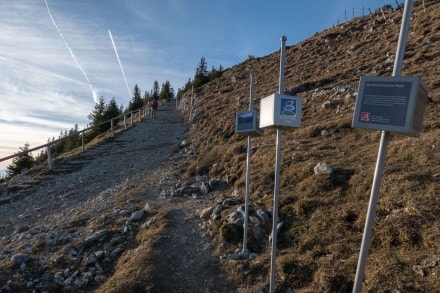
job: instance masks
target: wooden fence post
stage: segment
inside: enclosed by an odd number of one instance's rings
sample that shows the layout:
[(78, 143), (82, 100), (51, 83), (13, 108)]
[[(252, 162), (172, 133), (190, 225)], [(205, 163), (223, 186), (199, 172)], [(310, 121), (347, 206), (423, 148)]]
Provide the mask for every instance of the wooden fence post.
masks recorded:
[(53, 169), (53, 165), (51, 151), (50, 146), (49, 144), (46, 148), (47, 155), (48, 159), (47, 157), (48, 166), (49, 170), (52, 170)]
[(114, 121), (112, 118), (111, 123), (111, 128), (112, 138), (114, 135)]
[(83, 131), (82, 134), (82, 152), (86, 151), (85, 150), (85, 131)]

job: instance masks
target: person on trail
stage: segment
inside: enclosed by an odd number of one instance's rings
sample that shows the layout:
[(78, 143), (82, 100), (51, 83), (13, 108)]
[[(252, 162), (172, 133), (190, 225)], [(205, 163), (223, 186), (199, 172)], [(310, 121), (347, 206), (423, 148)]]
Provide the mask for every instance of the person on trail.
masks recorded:
[(151, 116), (152, 118), (156, 118), (156, 112), (159, 105), (158, 100), (156, 99), (154, 99), (150, 101), (151, 112)]

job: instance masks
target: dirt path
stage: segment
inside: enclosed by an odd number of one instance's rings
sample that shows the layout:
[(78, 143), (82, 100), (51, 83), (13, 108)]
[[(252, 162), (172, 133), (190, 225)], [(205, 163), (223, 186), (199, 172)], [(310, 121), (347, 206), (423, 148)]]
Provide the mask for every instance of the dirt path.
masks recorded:
[[(160, 235), (154, 235), (154, 248), (148, 257), (152, 274), (140, 276), (142, 282), (154, 292), (231, 292), (208, 242), (199, 230), (197, 210), (205, 199), (199, 200), (189, 197), (168, 200), (159, 196), (161, 181), (179, 180), (164, 164), (185, 138), (185, 126), (173, 103), (160, 106), (156, 119), (148, 118), (108, 142), (64, 162), (52, 172), (40, 178), (40, 182), (25, 190), (19, 190), (19, 197), (8, 192), (7, 196), (15, 199), (0, 206), (0, 292), (35, 290), (73, 292), (98, 288), (109, 278), (118, 273), (114, 271), (120, 258), (130, 258), (136, 251), (134, 247), (136, 236), (131, 231), (137, 231), (146, 217), (141, 220), (131, 220), (130, 215), (148, 202), (165, 216), (165, 229), (158, 230)], [(25, 263), (18, 266), (11, 265), (12, 256), (27, 255)], [(100, 259), (95, 256), (104, 254), (108, 257)], [(145, 271), (139, 262), (138, 272)], [(139, 192), (135, 197), (133, 191)], [(140, 292), (147, 292), (145, 288)]]
[(159, 239), (155, 246), (154, 253), (152, 259), (157, 266), (151, 278), (153, 286), (151, 292), (188, 292), (195, 293), (210, 292), (214, 293), (233, 292), (218, 264), (217, 259), (213, 257), (209, 242), (203, 236), (197, 227), (198, 219), (193, 215), (195, 202), (191, 200), (185, 202), (177, 203), (167, 211), (167, 223), (166, 230), (161, 234)]

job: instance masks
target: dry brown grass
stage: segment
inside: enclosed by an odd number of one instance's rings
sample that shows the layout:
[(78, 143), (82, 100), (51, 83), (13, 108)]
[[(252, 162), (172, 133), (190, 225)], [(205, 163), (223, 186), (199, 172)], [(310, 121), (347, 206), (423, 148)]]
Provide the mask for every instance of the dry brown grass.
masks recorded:
[(114, 274), (102, 284), (96, 292), (150, 292), (152, 284), (150, 278), (152, 270), (154, 270), (154, 265), (151, 261), (152, 250), (153, 250), (158, 237), (165, 228), (167, 223), (165, 219), (166, 217), (162, 211), (157, 214), (157, 220), (150, 226), (139, 230), (137, 234), (135, 248), (127, 251), (124, 255), (120, 257), (114, 269)]
[[(285, 81), (286, 89), (302, 84), (306, 90), (296, 95), (303, 97), (303, 124), (301, 128), (283, 131), (280, 187), (280, 217), (286, 222), (280, 234), (277, 283), (278, 289), (288, 292), (350, 292), (352, 288), (380, 138), (379, 132), (351, 128), (351, 122), (358, 83), (360, 75), (391, 75), (393, 63), (386, 56), (395, 53), (401, 18), (401, 12), (394, 12), (386, 23), (378, 18), (374, 27), (368, 17), (355, 19), (349, 23), (328, 29), (298, 44), (287, 48)], [(415, 273), (412, 267), (439, 254), (440, 182), (439, 174), (440, 148), (440, 88), (438, 59), (440, 50), (440, 2), (430, 4), (426, 14), (420, 6), (414, 9), (402, 75), (416, 75), (421, 77), (428, 86), (429, 98), (424, 119), (424, 130), (420, 138), (393, 135), (390, 141), (364, 284), (365, 292), (390, 292), (397, 289), (403, 292), (438, 292), (440, 288), (436, 278), (440, 272), (440, 263), (429, 268), (424, 276)], [(200, 88), (196, 95), (197, 115), (193, 122), (196, 126), (190, 137), (200, 154), (188, 167), (184, 176), (206, 174), (210, 177), (229, 177), (234, 187), (244, 193), (246, 149), (246, 138), (233, 133), (235, 113), (247, 109), (247, 97), (238, 105), (235, 98), (248, 96), (250, 67), (256, 76), (255, 95), (257, 108), (261, 98), (277, 92), (279, 63), (279, 56), (276, 52), (265, 57), (250, 59), (226, 71), (222, 77)], [(251, 182), (251, 200), (271, 209), (274, 177), (275, 130), (266, 130), (263, 137), (253, 139)], [(226, 264), (232, 271), (231, 275), (243, 284), (239, 292), (255, 292), (268, 286), (269, 252), (267, 247), (254, 262), (245, 263), (244, 274), (233, 265)], [(313, 167), (320, 162), (326, 162), (335, 168), (333, 175), (319, 176), (313, 173)], [(230, 231), (222, 237), (238, 242), (234, 236), (238, 233), (226, 225), (216, 231)], [(334, 107), (325, 108), (321, 105), (328, 100), (334, 101)], [(322, 137), (321, 130), (326, 130), (329, 134)]]

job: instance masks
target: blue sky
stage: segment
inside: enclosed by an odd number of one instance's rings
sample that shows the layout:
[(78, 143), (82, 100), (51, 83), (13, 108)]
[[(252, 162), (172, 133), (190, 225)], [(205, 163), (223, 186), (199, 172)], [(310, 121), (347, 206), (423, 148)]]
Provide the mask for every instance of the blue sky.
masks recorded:
[[(243, 61), (250, 55), (257, 57), (268, 55), (279, 48), (279, 40), (282, 35), (287, 36), (287, 45), (293, 45), (330, 26), (344, 21), (346, 10), (348, 19), (352, 17), (354, 7), (355, 16), (361, 16), (363, 6), (366, 13), (388, 3), (395, 5), (395, 1), (358, 0), (293, 1), (289, 0), (125, 0), (1, 0), (0, 19), (0, 67), (2, 71), (0, 78), (0, 158), (14, 153), (27, 142), (33, 147), (45, 143), (49, 137), (58, 137), (60, 131), (69, 130), (77, 123), (81, 128), (88, 123), (87, 116), (93, 108), (97, 96), (103, 96), (108, 102), (113, 96), (119, 104), (127, 105), (130, 99), (127, 84), (130, 93), (137, 83), (142, 92), (150, 91), (155, 80), (161, 83), (169, 80), (175, 91), (194, 75), (195, 69), (202, 56), (206, 59), (209, 68), (221, 66), (227, 68)], [(125, 82), (109, 34), (110, 29), (126, 78)], [(0, 162), (1, 169), (11, 162)]]

